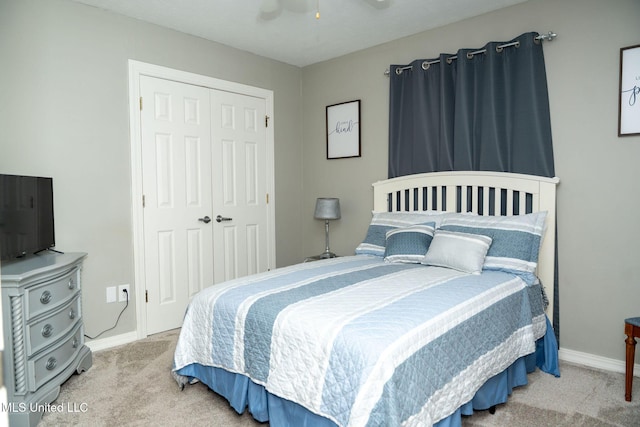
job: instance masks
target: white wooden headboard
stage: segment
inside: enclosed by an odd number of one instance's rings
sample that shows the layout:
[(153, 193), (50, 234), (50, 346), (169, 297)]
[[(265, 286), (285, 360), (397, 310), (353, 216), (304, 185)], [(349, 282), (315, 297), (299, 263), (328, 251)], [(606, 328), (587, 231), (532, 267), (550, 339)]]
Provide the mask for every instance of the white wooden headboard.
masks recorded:
[(380, 212), (391, 211), (413, 211), (434, 210), (450, 212), (471, 212), (481, 215), (516, 215), (547, 210), (545, 230), (539, 257), (537, 274), (545, 288), (549, 303), (547, 315), (553, 320), (553, 310), (555, 263), (556, 204), (556, 187), (559, 182), (559, 177), (550, 178), (530, 175), (496, 172), (472, 171), (455, 171), (418, 174), (399, 177), (374, 183), (374, 211)]

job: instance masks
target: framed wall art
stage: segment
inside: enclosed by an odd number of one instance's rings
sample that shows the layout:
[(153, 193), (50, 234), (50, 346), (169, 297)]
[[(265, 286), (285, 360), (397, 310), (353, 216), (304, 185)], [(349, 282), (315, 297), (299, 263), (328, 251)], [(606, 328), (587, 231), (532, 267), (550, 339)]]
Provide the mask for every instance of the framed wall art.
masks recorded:
[(619, 98), (619, 119), (618, 136), (640, 135), (640, 45), (636, 45), (620, 49), (620, 75)]
[(346, 102), (332, 105), (326, 107), (326, 127), (327, 149), (327, 159), (333, 159), (357, 157), (361, 157), (360, 124), (360, 100)]

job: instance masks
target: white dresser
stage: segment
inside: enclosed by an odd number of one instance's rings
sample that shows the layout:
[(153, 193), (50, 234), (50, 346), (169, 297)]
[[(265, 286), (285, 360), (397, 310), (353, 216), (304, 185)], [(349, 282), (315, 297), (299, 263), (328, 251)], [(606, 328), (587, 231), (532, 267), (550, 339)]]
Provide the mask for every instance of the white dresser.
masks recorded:
[(82, 317), (81, 290), (81, 271), (85, 253), (70, 253), (62, 254), (46, 252), (20, 260), (3, 263), (1, 267), (2, 307), (5, 347), (3, 355), (4, 383), (7, 389), (9, 420), (12, 427), (37, 425), (49, 404), (57, 398), (61, 384), (75, 372), (80, 373), (89, 369), (92, 364), (92, 356), (88, 347), (84, 345), (84, 329)]

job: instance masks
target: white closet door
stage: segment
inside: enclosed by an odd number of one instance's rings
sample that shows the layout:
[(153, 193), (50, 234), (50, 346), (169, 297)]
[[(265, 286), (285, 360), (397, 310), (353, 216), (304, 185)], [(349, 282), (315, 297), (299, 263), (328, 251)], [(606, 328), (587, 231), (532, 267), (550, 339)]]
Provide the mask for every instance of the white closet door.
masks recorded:
[(269, 173), (273, 166), (269, 166), (266, 139), (266, 100), (262, 98), (140, 75), (142, 183), (145, 205), (143, 209), (144, 265), (147, 335), (181, 326), (186, 306), (195, 293), (218, 282), (267, 270), (269, 266), (269, 220), (267, 185)]
[(213, 202), (216, 222), (214, 226), (214, 250), (215, 264), (214, 277), (217, 282), (268, 270), (268, 224), (266, 128), (265, 117), (266, 104), (265, 99), (217, 90), (212, 90), (211, 103), (212, 120), (213, 172), (214, 191)]
[(212, 214), (210, 89), (141, 75), (140, 88), (142, 99), (141, 123), (143, 188), (144, 196), (144, 252), (147, 299), (147, 333), (151, 334), (181, 326), (185, 310), (191, 297), (205, 287), (213, 284), (213, 254), (212, 229), (214, 222), (205, 222)]

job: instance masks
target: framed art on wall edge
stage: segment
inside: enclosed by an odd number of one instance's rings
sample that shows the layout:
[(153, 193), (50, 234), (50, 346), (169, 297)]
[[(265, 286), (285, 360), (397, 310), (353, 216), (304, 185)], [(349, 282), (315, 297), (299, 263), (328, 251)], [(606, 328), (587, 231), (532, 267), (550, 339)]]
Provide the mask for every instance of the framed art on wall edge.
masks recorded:
[(620, 49), (620, 76), (619, 99), (619, 119), (618, 136), (640, 135), (640, 45), (636, 45)]
[(327, 159), (349, 158), (361, 156), (360, 128), (360, 100), (346, 102), (332, 105), (326, 107), (326, 125), (327, 147)]

